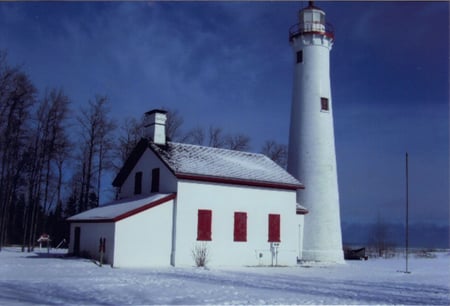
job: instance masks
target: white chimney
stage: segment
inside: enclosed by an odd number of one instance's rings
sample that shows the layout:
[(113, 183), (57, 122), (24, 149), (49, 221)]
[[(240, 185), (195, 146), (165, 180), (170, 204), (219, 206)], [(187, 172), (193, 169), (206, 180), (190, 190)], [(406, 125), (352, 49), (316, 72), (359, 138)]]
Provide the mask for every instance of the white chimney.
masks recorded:
[(144, 120), (144, 137), (148, 139), (153, 141), (156, 145), (165, 145), (166, 141), (165, 126), (167, 118), (167, 111), (155, 109), (145, 113)]

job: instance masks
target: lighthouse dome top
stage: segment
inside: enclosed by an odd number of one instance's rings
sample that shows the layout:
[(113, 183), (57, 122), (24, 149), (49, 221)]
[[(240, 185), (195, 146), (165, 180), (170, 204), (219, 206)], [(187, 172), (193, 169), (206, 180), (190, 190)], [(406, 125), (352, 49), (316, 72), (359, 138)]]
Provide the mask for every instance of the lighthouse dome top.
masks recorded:
[(313, 1), (310, 1), (308, 6), (304, 8), (299, 11), (299, 23), (301, 23), (305, 25), (314, 25), (325, 26), (325, 12), (321, 9), (314, 5)]
[(295, 38), (302, 35), (313, 34), (320, 34), (324, 35), (333, 40), (334, 38), (334, 30), (331, 24), (326, 22), (325, 16), (325, 12), (321, 9), (314, 5), (313, 1), (309, 1), (309, 5), (306, 7), (300, 10), (298, 14), (299, 22), (291, 27), (289, 31), (289, 40), (291, 41)]

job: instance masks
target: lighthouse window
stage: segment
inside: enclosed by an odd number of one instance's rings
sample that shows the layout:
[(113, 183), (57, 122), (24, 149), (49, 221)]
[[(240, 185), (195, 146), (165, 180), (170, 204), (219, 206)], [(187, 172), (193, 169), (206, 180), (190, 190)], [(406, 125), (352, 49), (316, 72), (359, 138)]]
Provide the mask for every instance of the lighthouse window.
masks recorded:
[(321, 110), (325, 111), (329, 111), (329, 99), (327, 98), (321, 97)]
[(303, 61), (303, 55), (302, 50), (298, 51), (297, 51), (296, 55), (297, 63), (302, 63)]

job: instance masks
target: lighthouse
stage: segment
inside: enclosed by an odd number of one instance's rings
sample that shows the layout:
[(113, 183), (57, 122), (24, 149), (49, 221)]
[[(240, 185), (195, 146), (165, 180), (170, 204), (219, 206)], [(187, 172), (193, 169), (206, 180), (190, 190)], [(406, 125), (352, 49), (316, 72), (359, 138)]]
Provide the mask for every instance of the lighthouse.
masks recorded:
[(311, 0), (308, 6), (300, 10), (298, 15), (299, 21), (289, 29), (289, 39), (293, 52), (294, 75), (289, 137), (288, 166), (288, 171), (305, 185), (305, 189), (297, 191), (297, 202), (308, 209), (309, 213), (304, 222), (302, 260), (308, 260), (335, 262), (343, 262), (343, 256), (340, 217), (338, 184), (333, 119), (333, 108), (330, 84), (330, 53), (334, 40), (334, 32), (330, 24), (325, 22), (325, 12), (316, 6)]

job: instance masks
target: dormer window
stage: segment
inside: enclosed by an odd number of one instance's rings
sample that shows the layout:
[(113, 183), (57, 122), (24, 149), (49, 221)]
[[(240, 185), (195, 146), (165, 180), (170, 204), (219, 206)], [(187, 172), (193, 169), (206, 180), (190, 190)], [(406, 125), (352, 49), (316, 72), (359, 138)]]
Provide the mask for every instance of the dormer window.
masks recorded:
[(160, 178), (160, 170), (159, 168), (155, 168), (153, 169), (152, 170), (152, 175), (151, 188), (151, 192), (159, 192)]
[(142, 172), (137, 172), (135, 173), (134, 190), (134, 194), (137, 195), (141, 194), (142, 192)]

